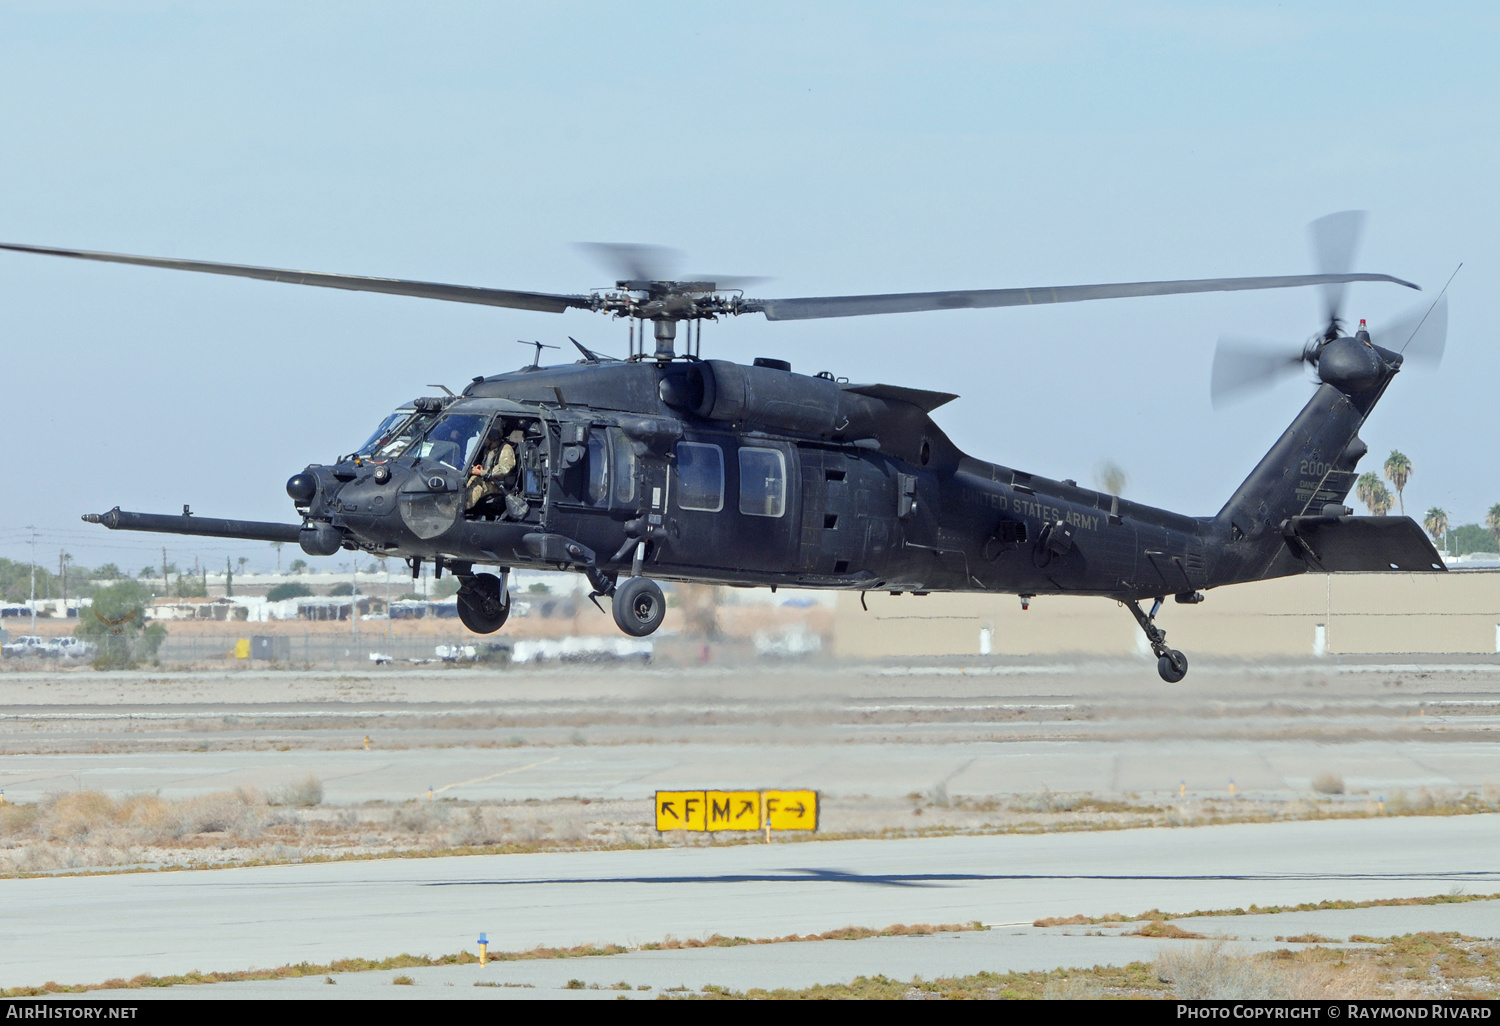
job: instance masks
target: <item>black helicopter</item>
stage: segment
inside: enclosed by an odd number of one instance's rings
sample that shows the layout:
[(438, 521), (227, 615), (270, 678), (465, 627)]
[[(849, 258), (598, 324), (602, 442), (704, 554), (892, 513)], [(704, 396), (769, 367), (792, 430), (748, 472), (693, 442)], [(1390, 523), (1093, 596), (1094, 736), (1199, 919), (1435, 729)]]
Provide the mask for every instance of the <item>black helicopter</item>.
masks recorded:
[[(1421, 326), (1426, 352), (1441, 351), (1446, 309), (1438, 305), (1379, 332), (1344, 333), (1339, 314), (1344, 285), (1361, 280), (1418, 287), (1388, 275), (1349, 272), (1360, 217), (1348, 212), (1313, 223), (1321, 274), (990, 290), (758, 300), (726, 280), (669, 280), (652, 271), (653, 247), (601, 246), (626, 271), (611, 290), (561, 295), (9, 244), (9, 250), (556, 313), (579, 309), (630, 319), (630, 357), (604, 357), (573, 341), (583, 358), (567, 366), (531, 366), (474, 380), (460, 394), (422, 395), (387, 416), (365, 444), (328, 465), (311, 464), (286, 483), (301, 522), (284, 524), (112, 511), (83, 518), (116, 529), (299, 543), (308, 554), (326, 556), (347, 549), (404, 558), (415, 576), (424, 561), (459, 578), (458, 615), (472, 632), (494, 633), (511, 612), (507, 576), (512, 567), (581, 571), (626, 634), (645, 637), (659, 628), (667, 606), (656, 580), (910, 593), (957, 591), (1091, 595), (1119, 600), (1134, 614), (1169, 683), (1183, 679), (1188, 662), (1154, 622), (1165, 597), (1196, 604), (1209, 588), (1312, 571), (1446, 569), (1414, 520), (1355, 516), (1343, 505), (1366, 447), (1356, 433), (1404, 361), (1400, 351)], [(1326, 329), (1286, 355), (1222, 339), (1213, 370), (1216, 399), (1307, 363), (1320, 380), (1313, 398), (1217, 515), (1194, 518), (975, 459), (958, 450), (929, 416), (954, 394), (794, 373), (785, 361), (758, 358), (751, 366), (700, 357), (702, 321), (755, 312), (773, 321), (1320, 285), (1327, 291)]]

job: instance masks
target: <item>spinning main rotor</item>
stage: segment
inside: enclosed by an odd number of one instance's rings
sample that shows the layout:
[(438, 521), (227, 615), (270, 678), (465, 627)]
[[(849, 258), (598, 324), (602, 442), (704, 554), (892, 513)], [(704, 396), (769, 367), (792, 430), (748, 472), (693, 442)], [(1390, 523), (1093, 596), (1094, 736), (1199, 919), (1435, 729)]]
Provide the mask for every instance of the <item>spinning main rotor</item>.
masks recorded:
[(1034, 305), (1118, 298), (1227, 291), (1258, 290), (1316, 285), (1332, 287), (1358, 281), (1388, 282), (1416, 289), (1414, 284), (1386, 274), (1337, 272), (1305, 275), (1203, 279), (1017, 288), (772, 299), (745, 298), (742, 286), (756, 280), (704, 275), (694, 280), (673, 280), (656, 273), (666, 250), (648, 246), (597, 244), (589, 247), (624, 270), (612, 289), (597, 289), (585, 294), (554, 294), (379, 277), (300, 271), (225, 263), (143, 256), (0, 242), (0, 249), (88, 260), (235, 276), (262, 280), (554, 313), (577, 309), (654, 322), (655, 360), (671, 360), (675, 355), (676, 323), (757, 313), (772, 321), (815, 319), (942, 310)]

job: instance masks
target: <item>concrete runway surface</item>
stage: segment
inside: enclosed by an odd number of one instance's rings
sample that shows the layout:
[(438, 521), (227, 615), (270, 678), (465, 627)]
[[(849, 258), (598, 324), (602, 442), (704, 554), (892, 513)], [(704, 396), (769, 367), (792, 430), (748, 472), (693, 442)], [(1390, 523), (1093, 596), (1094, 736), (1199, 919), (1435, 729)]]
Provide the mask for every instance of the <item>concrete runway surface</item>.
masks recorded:
[(271, 789), (312, 774), (322, 780), (326, 802), (337, 805), (425, 798), (427, 793), (473, 801), (523, 801), (530, 798), (636, 799), (685, 786), (814, 788), (828, 795), (892, 798), (926, 792), (941, 782), (951, 795), (996, 795), (1039, 791), (1172, 797), (1182, 782), (1193, 794), (1223, 793), (1232, 779), (1244, 798), (1283, 798), (1306, 793), (1317, 774), (1336, 768), (1350, 791), (1376, 795), (1423, 788), (1478, 790), (1500, 779), (1495, 743), (1454, 741), (1442, 745), (1390, 739), (1348, 741), (1332, 752), (1322, 745), (1279, 739), (1176, 740), (1156, 740), (984, 743), (841, 743), (645, 744), (482, 751), (432, 748), (328, 752), (235, 751), (130, 753), (112, 756), (6, 755), (0, 782), (11, 801), (34, 801), (63, 790), (95, 789), (117, 794), (144, 791), (174, 798), (243, 786)]
[[(321, 976), (163, 989), (95, 992), (91, 997), (174, 999), (256, 998), (337, 999), (522, 999), (539, 997), (577, 999), (653, 998), (664, 993), (700, 992), (709, 985), (735, 990), (797, 988), (879, 974), (901, 980), (1011, 971), (1048, 971), (1061, 967), (1151, 962), (1162, 949), (1225, 941), (1233, 951), (1248, 953), (1311, 946), (1277, 939), (1314, 933), (1342, 943), (1351, 935), (1384, 937), (1424, 931), (1457, 931), (1471, 937), (1500, 938), (1500, 900), (1469, 903), (1365, 908), (1265, 915), (1178, 918), (1170, 921), (1211, 939), (1204, 941), (1162, 940), (1129, 935), (1139, 924), (1100, 924), (1068, 927), (1000, 926), (981, 932), (714, 948), (638, 951), (602, 958), (513, 962), (338, 974), (333, 987)], [(413, 986), (392, 986), (398, 975), (413, 979)]]
[[(758, 845), (716, 848), (398, 860), (184, 872), (0, 881), (0, 947), (5, 985), (94, 981), (145, 973), (231, 970), (353, 956), (377, 958), (405, 952), (435, 955), (471, 948), (482, 930), (497, 950), (598, 943), (630, 944), (718, 934), (763, 937), (822, 932), (848, 926), (980, 921), (1015, 926), (1043, 917), (1225, 908), (1339, 899), (1428, 896), (1462, 887), (1473, 893), (1500, 892), (1500, 815), (1232, 825), (1191, 829)], [(1465, 905), (1434, 906), (1434, 922)]]
[(245, 785), (268, 789), (312, 773), (322, 778), (327, 802), (400, 801), (434, 791), (461, 799), (644, 798), (659, 786), (814, 787), (833, 795), (898, 796), (943, 785), (949, 794), (987, 796), (1049, 790), (1165, 798), (1185, 785), (1190, 793), (1235, 793), (1277, 799), (1303, 796), (1319, 773), (1338, 772), (1351, 794), (1426, 788), (1477, 790), (1500, 783), (1493, 748), (1500, 735), (1500, 666), (1478, 660), (1467, 663), (1201, 667), (1180, 685), (1164, 685), (1146, 664), (957, 663), (923, 666), (751, 666), (740, 668), (390, 671), (343, 675), (249, 670), (216, 674), (0, 673), (0, 786), (11, 800), (32, 801), (61, 790), (157, 791), (169, 798)]
[[(312, 773), (323, 780), (325, 806), (439, 796), (474, 801), (569, 797), (647, 799), (655, 787), (815, 786), (832, 799), (926, 795), (996, 799), (1046, 790), (1149, 800), (1226, 794), (1302, 803), (1318, 773), (1340, 773), (1356, 811), (1390, 790), (1488, 794), (1500, 783), (1500, 666), (1481, 659), (1427, 664), (1199, 665), (1182, 685), (1164, 685), (1146, 663), (1062, 664), (966, 660), (920, 665), (760, 665), (682, 669), (429, 670), (331, 674), (257, 670), (186, 674), (0, 673), (0, 784), (9, 800), (34, 801), (63, 790), (158, 791), (169, 799), (240, 786), (273, 789)], [(798, 986), (878, 972), (899, 977), (1149, 959), (1159, 941), (1117, 936), (1089, 937), (1025, 926), (1040, 917), (1210, 909), (1276, 903), (1500, 892), (1500, 815), (1261, 823), (1170, 829), (922, 838), (304, 864), (235, 869), (0, 880), (0, 986), (98, 982), (114, 977), (472, 950), (481, 930), (498, 950), (728, 935), (765, 938), (857, 927), (985, 921), (997, 929), (946, 936), (633, 953), (611, 958), (504, 964), (494, 977), (538, 989), (475, 987), (466, 967), (411, 971), (419, 987), (389, 987), (390, 974), (348, 974), (334, 987), (311, 980), (179, 989), (172, 996), (292, 993), (332, 997), (381, 986), (380, 996), (530, 996), (573, 979), (666, 986)], [(1337, 937), (1442, 928), (1495, 937), (1496, 910), (1480, 903), (1377, 910), (1391, 929), (1233, 920), (1233, 934), (1250, 947), (1309, 930)]]

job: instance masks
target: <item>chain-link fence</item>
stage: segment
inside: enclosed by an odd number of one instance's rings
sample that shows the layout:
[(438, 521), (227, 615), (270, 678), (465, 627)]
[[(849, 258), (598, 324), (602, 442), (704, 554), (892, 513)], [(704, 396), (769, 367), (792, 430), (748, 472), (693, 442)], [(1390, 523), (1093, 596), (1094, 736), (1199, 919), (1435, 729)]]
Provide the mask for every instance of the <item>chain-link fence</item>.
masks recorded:
[(218, 662), (228, 666), (257, 666), (280, 665), (340, 668), (368, 667), (385, 662), (408, 663), (507, 659), (511, 642), (477, 638), (473, 634), (390, 636), (372, 633), (345, 635), (303, 631), (271, 635), (237, 634), (169, 634), (153, 658), (163, 666), (192, 665)]

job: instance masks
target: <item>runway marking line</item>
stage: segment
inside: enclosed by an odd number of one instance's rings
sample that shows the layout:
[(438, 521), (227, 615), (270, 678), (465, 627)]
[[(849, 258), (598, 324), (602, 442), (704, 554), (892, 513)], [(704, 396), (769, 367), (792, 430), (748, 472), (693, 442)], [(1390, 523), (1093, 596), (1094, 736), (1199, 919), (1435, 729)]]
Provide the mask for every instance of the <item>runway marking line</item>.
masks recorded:
[(553, 757), (523, 766), (515, 767), (495, 773), (449, 784), (432, 790), (431, 794), (441, 793), (450, 789), (490, 780), (510, 774), (538, 767), (559, 760), (562, 756), (553, 756)]

